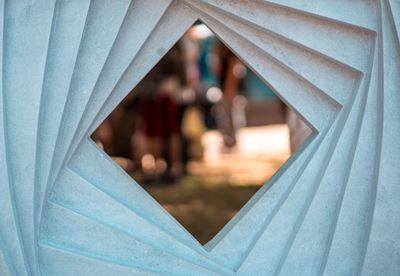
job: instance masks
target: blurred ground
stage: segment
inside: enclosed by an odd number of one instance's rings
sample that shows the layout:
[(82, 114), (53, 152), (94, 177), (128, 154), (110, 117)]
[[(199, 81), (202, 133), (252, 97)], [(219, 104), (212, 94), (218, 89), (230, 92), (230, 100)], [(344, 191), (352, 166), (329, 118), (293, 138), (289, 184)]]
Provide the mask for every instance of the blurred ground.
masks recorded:
[(158, 184), (158, 185), (145, 186), (145, 189), (179, 221), (200, 243), (205, 244), (226, 224), (255, 193), (265, 181), (273, 175), (290, 156), (289, 143), (289, 131), (287, 125), (268, 125), (270, 126), (243, 128), (237, 132), (238, 142), (236, 148), (228, 152), (224, 151), (222, 139), (218, 131), (208, 131), (203, 137), (202, 142), (205, 150), (203, 161), (191, 161), (188, 166), (188, 175), (181, 178), (178, 182), (171, 185)]

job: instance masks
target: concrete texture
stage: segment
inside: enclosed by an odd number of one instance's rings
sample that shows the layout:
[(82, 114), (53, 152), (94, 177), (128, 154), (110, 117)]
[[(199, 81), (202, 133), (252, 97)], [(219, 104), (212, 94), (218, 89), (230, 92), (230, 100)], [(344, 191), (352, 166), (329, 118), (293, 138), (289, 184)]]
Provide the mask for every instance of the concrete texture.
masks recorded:
[[(264, 0), (227, 1), (215, 0), (95, 0), (23, 0), (0, 2), (1, 34), (0, 162), (0, 275), (233, 275), (400, 275), (400, 142), (400, 47), (399, 42), (400, 2), (396, 0), (320, 0)], [(203, 247), (168, 214), (137, 184), (88, 139), (91, 133), (193, 23), (199, 18), (261, 77), (314, 129), (314, 135), (250, 201), (212, 241)]]

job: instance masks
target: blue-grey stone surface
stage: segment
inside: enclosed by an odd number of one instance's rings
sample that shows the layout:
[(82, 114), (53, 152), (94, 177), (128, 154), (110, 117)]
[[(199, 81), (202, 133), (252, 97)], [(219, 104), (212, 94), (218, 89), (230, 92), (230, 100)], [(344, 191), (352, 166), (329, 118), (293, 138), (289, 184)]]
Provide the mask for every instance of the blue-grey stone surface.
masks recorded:
[[(400, 275), (400, 0), (242, 0), (4, 0), (0, 2), (2, 42), (0, 46), (0, 214), (0, 275), (276, 275)], [(197, 19), (202, 20), (291, 107), (314, 129), (314, 135), (252, 199), (214, 239), (203, 247), (152, 198), (88, 138), (92, 132)]]

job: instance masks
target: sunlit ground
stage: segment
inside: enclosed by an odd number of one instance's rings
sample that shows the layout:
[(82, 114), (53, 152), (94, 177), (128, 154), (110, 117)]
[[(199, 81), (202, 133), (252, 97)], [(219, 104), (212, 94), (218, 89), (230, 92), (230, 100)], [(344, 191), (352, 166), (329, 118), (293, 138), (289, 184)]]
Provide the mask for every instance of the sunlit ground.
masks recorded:
[(193, 161), (189, 163), (188, 168), (189, 175), (182, 178), (176, 183), (172, 185), (156, 185), (145, 188), (202, 244), (208, 241), (229, 221), (260, 187), (268, 179), (275, 173), (290, 156), (289, 143), (289, 131), (286, 125), (273, 125), (269, 126), (246, 128), (240, 130), (237, 134), (237, 147), (229, 152), (223, 150), (221, 137), (218, 131), (209, 131), (203, 136), (204, 156), (204, 161)]

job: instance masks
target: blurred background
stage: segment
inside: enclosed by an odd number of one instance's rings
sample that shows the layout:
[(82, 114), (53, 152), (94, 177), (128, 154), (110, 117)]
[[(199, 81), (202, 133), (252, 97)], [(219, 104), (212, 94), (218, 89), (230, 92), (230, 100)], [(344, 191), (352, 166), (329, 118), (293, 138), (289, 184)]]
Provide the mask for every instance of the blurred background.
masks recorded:
[(201, 22), (197, 22), (128, 95), (92, 135), (92, 139), (141, 185), (202, 244), (208, 242), (282, 165), (313, 131), (274, 94), (273, 90), (237, 57)]

